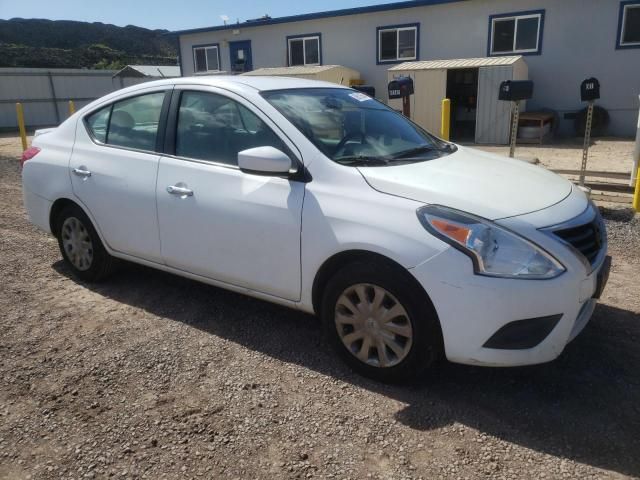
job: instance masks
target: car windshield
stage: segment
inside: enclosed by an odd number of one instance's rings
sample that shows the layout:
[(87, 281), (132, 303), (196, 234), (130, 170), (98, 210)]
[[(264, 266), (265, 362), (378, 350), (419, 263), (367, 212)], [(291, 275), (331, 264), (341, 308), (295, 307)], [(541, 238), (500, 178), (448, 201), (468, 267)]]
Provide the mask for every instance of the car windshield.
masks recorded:
[(409, 120), (401, 114), (363, 93), (351, 89), (339, 88), (311, 88), (307, 89), (293, 89), (262, 92), (262, 96), (277, 109), (294, 125), (320, 150), (328, 157), (338, 163), (355, 166), (363, 165), (380, 166), (429, 160), (447, 155), (455, 151), (456, 147), (433, 136)]

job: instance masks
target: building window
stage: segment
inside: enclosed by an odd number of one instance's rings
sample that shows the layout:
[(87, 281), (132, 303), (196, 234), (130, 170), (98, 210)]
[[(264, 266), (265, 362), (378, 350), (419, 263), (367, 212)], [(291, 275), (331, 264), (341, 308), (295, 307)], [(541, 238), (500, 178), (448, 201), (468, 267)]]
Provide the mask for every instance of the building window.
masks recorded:
[(489, 29), (489, 56), (494, 55), (517, 54), (541, 54), (542, 35), (544, 20), (544, 10), (538, 11), (496, 15), (490, 16)]
[(377, 27), (377, 63), (386, 63), (416, 60), (418, 56), (419, 32), (419, 24), (412, 24), (408, 25), (401, 25)]
[(215, 72), (220, 71), (220, 64), (219, 47), (217, 44), (212, 45), (193, 46), (194, 66), (195, 72), (198, 73)]
[(617, 39), (617, 48), (640, 48), (640, 1), (636, 0), (626, 1), (621, 2), (620, 6), (619, 21)]
[(292, 66), (317, 65), (321, 65), (322, 61), (321, 50), (321, 35), (319, 34), (312, 34), (292, 36), (287, 37), (288, 65)]

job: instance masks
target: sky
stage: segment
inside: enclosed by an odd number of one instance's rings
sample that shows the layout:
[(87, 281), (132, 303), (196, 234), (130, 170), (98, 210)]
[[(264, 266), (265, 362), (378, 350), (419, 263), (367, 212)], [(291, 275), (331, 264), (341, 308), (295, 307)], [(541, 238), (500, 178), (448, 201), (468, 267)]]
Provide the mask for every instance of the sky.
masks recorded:
[(8, 19), (12, 17), (58, 19), (110, 23), (120, 26), (133, 25), (154, 29), (159, 28), (171, 30), (187, 29), (223, 24), (221, 16), (226, 15), (231, 23), (259, 17), (268, 14), (272, 17), (276, 17), (378, 4), (393, 3), (389, 0), (266, 0), (260, 1), (238, 0), (184, 0), (180, 2), (173, 0), (111, 0), (107, 1), (87, 0), (0, 0), (0, 19)]

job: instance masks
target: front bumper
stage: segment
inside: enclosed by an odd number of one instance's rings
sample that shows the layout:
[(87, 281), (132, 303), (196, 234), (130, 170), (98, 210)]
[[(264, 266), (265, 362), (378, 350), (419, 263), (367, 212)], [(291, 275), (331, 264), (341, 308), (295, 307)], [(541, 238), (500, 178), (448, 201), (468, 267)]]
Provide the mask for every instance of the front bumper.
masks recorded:
[[(452, 248), (409, 270), (429, 295), (437, 311), (442, 329), (446, 357), (452, 362), (490, 366), (513, 366), (537, 364), (550, 361), (559, 356), (565, 347), (587, 325), (597, 302), (593, 297), (599, 287), (598, 276), (609, 264), (604, 259), (588, 274), (577, 260), (563, 275), (549, 280), (537, 280), (503, 279), (474, 275), (471, 263), (466, 256)], [(484, 345), (497, 331), (516, 320), (543, 318), (562, 315), (546, 336), (531, 348), (488, 348)]]

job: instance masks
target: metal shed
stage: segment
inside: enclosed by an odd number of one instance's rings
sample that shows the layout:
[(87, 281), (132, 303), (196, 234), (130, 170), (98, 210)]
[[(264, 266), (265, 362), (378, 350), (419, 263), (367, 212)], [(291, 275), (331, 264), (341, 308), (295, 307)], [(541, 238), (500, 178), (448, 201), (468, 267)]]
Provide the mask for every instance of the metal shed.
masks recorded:
[(360, 73), (353, 69), (338, 65), (323, 65), (319, 66), (299, 66), (287, 67), (261, 68), (241, 74), (254, 76), (258, 75), (273, 76), (282, 76), (320, 80), (345, 85), (350, 85), (352, 81), (360, 79)]
[[(510, 119), (510, 103), (498, 101), (499, 84), (505, 80), (526, 80), (528, 76), (528, 68), (522, 56), (506, 56), (498, 57), (406, 62), (388, 69), (388, 81), (400, 76), (413, 77), (415, 93), (412, 98), (412, 119), (427, 130), (439, 135), (441, 124), (441, 103), (443, 98), (451, 98), (451, 124), (452, 139), (460, 141), (472, 141), (485, 144), (505, 144), (509, 143)], [(390, 100), (389, 105), (400, 110), (400, 100)], [(520, 108), (524, 110), (524, 101)]]
[(122, 77), (126, 78), (130, 77), (139, 78), (147, 77), (156, 78), (167, 78), (180, 77), (180, 66), (138, 65), (127, 65), (116, 73), (113, 77)]

